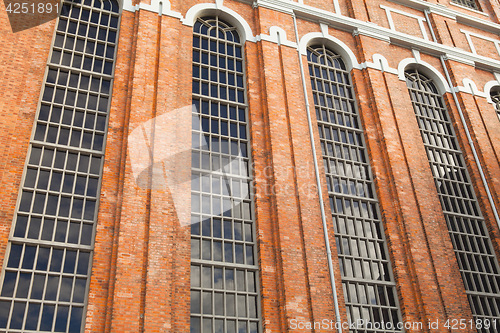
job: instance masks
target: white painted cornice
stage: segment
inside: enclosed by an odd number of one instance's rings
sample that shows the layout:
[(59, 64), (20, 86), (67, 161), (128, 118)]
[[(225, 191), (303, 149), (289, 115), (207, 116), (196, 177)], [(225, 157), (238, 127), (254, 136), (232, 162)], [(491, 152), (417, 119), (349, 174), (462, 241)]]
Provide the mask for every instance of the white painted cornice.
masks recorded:
[[(412, 8), (423, 11), (427, 10), (428, 12), (442, 16), (456, 20), (456, 22), (490, 32), (498, 34), (500, 33), (500, 24), (495, 23), (484, 19), (478, 18), (439, 4), (430, 3), (426, 1), (422, 0), (389, 0), (389, 1), (406, 6)], [(472, 12), (477, 13), (487, 16), (487, 14), (477, 11), (471, 10)]]
[[(396, 45), (410, 49), (416, 49), (422, 52), (436, 56), (444, 55), (449, 59), (490, 71), (498, 72), (500, 69), (500, 61), (475, 54), (456, 48), (444, 45), (379, 26), (373, 23), (359, 20), (295, 2), (287, 0), (237, 0), (255, 6), (279, 10), (286, 13), (294, 13), (297, 17), (317, 22), (322, 22), (327, 24), (332, 27), (349, 32), (355, 35), (357, 34), (379, 39), (390, 43)], [(440, 5), (433, 4), (420, 0), (392, 0), (395, 2), (411, 5), (411, 7), (423, 10), (427, 9), (434, 10), (438, 8), (443, 13), (454, 18), (463, 17), (465, 20), (466, 15)], [(485, 21), (477, 18), (469, 17), (468, 20), (492, 29), (497, 29), (500, 33), (500, 25)]]
[[(494, 33), (500, 34), (500, 25), (491, 21), (475, 17), (442, 5), (428, 2), (424, 0), (389, 0), (389, 1), (422, 11), (426, 10), (431, 13), (450, 18), (455, 20), (459, 23)], [(314, 8), (306, 5), (288, 0), (238, 0), (238, 1), (278, 11), (288, 13), (294, 11), (293, 7), (299, 6), (305, 8), (307, 7)], [(488, 16), (487, 14), (478, 11), (470, 10), (473, 12)], [(313, 8), (317, 11), (322, 11), (321, 9)], [(309, 13), (313, 13), (310, 10)]]
[[(236, 0), (257, 7), (263, 7), (319, 23), (321, 32), (313, 32), (309, 34), (309, 40), (305, 35), (298, 46), (296, 42), (288, 40), (285, 30), (278, 26), (274, 26), (269, 29), (269, 35), (264, 34), (253, 36), (249, 25), (241, 16), (223, 5), (223, 0), (218, 0), (214, 3), (203, 3), (193, 6), (184, 18), (181, 13), (172, 11), (168, 0), (151, 0), (151, 5), (143, 4), (132, 6), (132, 0), (124, 0), (123, 10), (134, 12), (140, 10), (145, 10), (177, 18), (185, 24), (192, 25), (192, 19), (200, 12), (214, 11), (226, 15), (232, 19), (246, 41), (255, 42), (262, 40), (275, 43), (294, 48), (298, 47), (304, 49), (308, 41), (317, 38), (328, 40), (347, 53), (342, 55), (352, 60), (352, 68), (362, 69), (367, 67), (398, 75), (400, 71), (390, 67), (386, 58), (378, 54), (372, 55), (373, 62), (358, 63), (352, 51), (339, 40), (328, 35), (328, 27), (349, 32), (354, 36), (360, 35), (378, 39), (384, 42), (410, 49), (414, 55), (420, 52), (436, 56), (443, 56), (448, 59), (459, 62), (494, 73), (500, 73), (500, 61), (482, 56), (456, 48), (440, 44), (422, 38), (418, 38), (395, 30), (383, 27), (371, 22), (366, 22), (289, 0)], [(393, 2), (424, 11), (431, 12), (454, 19), (458, 22), (474, 27), (500, 34), (500, 25), (491, 22), (467, 15), (440, 5), (432, 4), (422, 0), (389, 0)], [(497, 81), (492, 81), (482, 92), (474, 85), (472, 80), (464, 79), (463, 86), (453, 87), (454, 90), (488, 98), (489, 89), (500, 81), (500, 75), (497, 75)], [(414, 62), (419, 63), (416, 57)]]

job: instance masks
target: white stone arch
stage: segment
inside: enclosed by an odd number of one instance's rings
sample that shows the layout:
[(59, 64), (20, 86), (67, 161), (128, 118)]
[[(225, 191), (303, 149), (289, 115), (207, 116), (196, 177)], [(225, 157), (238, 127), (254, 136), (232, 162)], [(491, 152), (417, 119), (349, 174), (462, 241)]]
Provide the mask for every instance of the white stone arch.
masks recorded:
[(223, 6), (222, 1), (217, 1), (215, 4), (211, 3), (204, 3), (195, 5), (188, 10), (185, 17), (182, 21), (184, 25), (193, 27), (197, 18), (204, 16), (211, 16), (216, 15), (218, 16), (232, 25), (238, 30), (242, 43), (246, 41), (256, 42), (257, 41), (248, 23), (236, 12), (228, 8)]
[(284, 45), (292, 48), (296, 48), (297, 44), (293, 41), (288, 40), (286, 31), (282, 28), (277, 26), (271, 26), (269, 29), (269, 35), (263, 34), (260, 35), (260, 39), (263, 40), (278, 44)]
[(356, 57), (350, 48), (344, 43), (338, 39), (334, 37), (323, 32), (314, 32), (304, 35), (301, 39), (299, 45), (299, 50), (302, 55), (307, 55), (307, 47), (312, 44), (316, 43), (321, 44), (335, 52), (341, 56), (345, 64), (348, 71), (350, 71), (354, 68), (358, 69), (362, 69), (362, 66), (358, 62)]
[(474, 81), (468, 78), (464, 78), (462, 81), (463, 85), (470, 94), (475, 95), (484, 95), (478, 90), (477, 86)]
[(405, 71), (409, 69), (418, 69), (422, 73), (431, 79), (432, 79), (440, 94), (451, 93), (451, 90), (444, 76), (436, 69), (431, 65), (419, 59), (411, 58), (406, 58), (399, 63), (398, 68), (398, 76), (400, 80), (406, 82)]
[(377, 53), (372, 55), (372, 59), (374, 64), (378, 65), (381, 71), (382, 70), (389, 69), (390, 67), (388, 60), (382, 55)]
[(489, 103), (494, 104), (494, 103), (491, 98), (491, 92), (493, 89), (498, 90), (496, 89), (500, 90), (500, 82), (496, 80), (494, 80), (486, 83), (483, 90)]
[(282, 28), (277, 26), (271, 26), (269, 29), (269, 35), (273, 38), (278, 41), (278, 40), (283, 41), (287, 41), (287, 35), (286, 31)]
[(385, 72), (392, 73), (390, 74), (398, 75), (398, 72), (396, 68), (395, 68), (390, 67), (388, 60), (382, 55), (376, 53), (372, 55), (372, 59), (373, 63), (368, 61), (360, 65), (363, 67), (375, 69)]

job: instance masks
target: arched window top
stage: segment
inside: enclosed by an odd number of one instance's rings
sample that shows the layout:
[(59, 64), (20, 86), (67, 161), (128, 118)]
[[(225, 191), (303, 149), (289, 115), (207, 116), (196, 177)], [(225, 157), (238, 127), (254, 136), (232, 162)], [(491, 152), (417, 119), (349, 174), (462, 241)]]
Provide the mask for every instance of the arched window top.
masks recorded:
[(430, 82), (432, 81), (433, 86), (436, 90), (431, 90), (429, 91), (441, 95), (443, 95), (448, 92), (452, 92), (445, 77), (435, 68), (433, 66), (417, 57), (418, 58), (408, 58), (404, 59), (399, 63), (398, 68), (398, 76), (401, 81), (408, 81), (408, 77), (407, 74), (415, 73), (416, 72), (425, 77)]
[(237, 43), (240, 43), (240, 38), (236, 28), (223, 21), (218, 18), (204, 17), (197, 20), (194, 26), (194, 32), (200, 34)]
[(105, 0), (103, 1), (104, 7), (104, 9), (109, 10), (110, 10), (113, 12), (118, 13), (119, 11), (119, 5), (117, 1), (115, 0)]
[(416, 69), (405, 70), (405, 74), (407, 85), (410, 88), (421, 90), (426, 92), (435, 94), (440, 95), (439, 91), (433, 80), (429, 78)]
[(313, 32), (305, 35), (300, 39), (299, 48), (301, 54), (306, 55), (310, 47), (314, 48), (319, 45), (324, 45), (330, 50), (336, 50), (334, 51), (329, 51), (340, 56), (345, 64), (345, 70), (349, 71), (354, 68), (361, 69), (356, 57), (350, 48), (344, 43), (340, 40), (334, 37), (329, 35), (325, 35), (319, 32)]
[[(216, 4), (201, 3), (195, 5), (189, 9), (182, 20), (183, 24), (194, 27), (199, 19), (199, 18), (216, 17), (220, 20), (229, 23), (228, 26), (234, 27), (238, 34), (241, 45), (247, 41), (257, 42), (256, 38), (253, 34), (252, 30), (250, 26), (243, 17), (233, 10), (222, 5)], [(197, 33), (198, 31), (195, 27), (194, 32)]]
[(498, 109), (498, 105), (500, 102), (500, 86), (496, 86), (490, 90), (490, 95), (492, 100), (497, 106)]
[(118, 2), (115, 0), (76, 0), (72, 1), (64, 0), (61, 12), (57, 26), (52, 55), (50, 59), (51, 65), (58, 65), (77, 70), (89, 71), (106, 75), (112, 75), (113, 65), (113, 60), (115, 56), (120, 16), (118, 12)]
[(491, 89), (490, 94), (491, 99), (494, 104), (499, 120), (500, 120), (500, 86), (495, 86), (495, 87)]
[(334, 67), (334, 68), (346, 71), (346, 66), (341, 56), (328, 49), (323, 45), (316, 45), (307, 47), (307, 53), (308, 61), (316, 63), (330, 67)]
[(117, 0), (71, 0), (69, 1), (64, 1), (67, 2), (71, 2), (75, 4), (79, 4), (109, 11), (117, 13), (119, 13), (119, 8), (120, 8), (119, 4)]

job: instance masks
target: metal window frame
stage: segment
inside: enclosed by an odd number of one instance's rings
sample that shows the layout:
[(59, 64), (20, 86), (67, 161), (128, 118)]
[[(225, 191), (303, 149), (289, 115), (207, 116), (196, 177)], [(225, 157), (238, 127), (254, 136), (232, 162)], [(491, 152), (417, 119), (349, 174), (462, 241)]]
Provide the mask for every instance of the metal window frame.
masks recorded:
[[(118, 47), (122, 8), (120, 1), (115, 1), (117, 11), (107, 10), (83, 3), (83, 0), (78, 3), (70, 0), (61, 0), (60, 12), (57, 18), (52, 38), (50, 51), (48, 56), (38, 101), (27, 154), (25, 160), (11, 228), (3, 266), (0, 274), (1, 288), (3, 284), (7, 270), (7, 266), (13, 244), (35, 246), (37, 250), (41, 247), (51, 249), (84, 251), (90, 255), (87, 268), (87, 274), (79, 277), (85, 277), (86, 280), (82, 303), (77, 303), (82, 310), (80, 331), (84, 329), (88, 302), (90, 283), (92, 272), (97, 220), (100, 202), (104, 161), (109, 123), (111, 100), (113, 88), (116, 59)], [(90, 78), (97, 77), (101, 80), (99, 84), (99, 91), (93, 93), (98, 96), (107, 95), (106, 111), (98, 111), (98, 105), (94, 111), (85, 107), (78, 108), (83, 111), (85, 119), (88, 111), (96, 115), (100, 112), (106, 114), (104, 130), (100, 130), (103, 134), (101, 150), (88, 149), (66, 145), (35, 140), (35, 135), (40, 116), (42, 105), (49, 105), (51, 109), (50, 114), (52, 114), (52, 107), (60, 105), (64, 109), (65, 103), (57, 104), (53, 98), (50, 102), (42, 100), (47, 83), (49, 72), (54, 69), (58, 71), (63, 70), (69, 73), (75, 73), (79, 75), (78, 87), (83, 73)], [(73, 218), (70, 214), (66, 217), (55, 215), (49, 215), (45, 213), (21, 212), (21, 216), (38, 216), (42, 219), (49, 218), (54, 220), (52, 240), (48, 241), (41, 240), (43, 229), (41, 223), (38, 240), (27, 238), (28, 230), (27, 226), (24, 238), (15, 237), (16, 222), (20, 212), (21, 199), (27, 176), (27, 171), (31, 165), (29, 162), (34, 148), (49, 149), (53, 150), (52, 166), (42, 166), (43, 152), (40, 156), (37, 172), (43, 170), (58, 171), (65, 175), (67, 171), (75, 175), (72, 193), (65, 193), (62, 188), (64, 182), (62, 178), (59, 191), (53, 192), (50, 188), (51, 183), (48, 181), (47, 189), (42, 191), (48, 196), (51, 192), (56, 194), (60, 197), (75, 198), (76, 177), (80, 160), (79, 153), (89, 156), (89, 159), (86, 176), (98, 179), (96, 188), (95, 203), (92, 222), (84, 217), (84, 210), (81, 218)], [(103, 55), (103, 70), (105, 59), (112, 60), (112, 70), (110, 74), (101, 74), (72, 67), (72, 65), (54, 64), (52, 60), (54, 49), (66, 50), (65, 46), (56, 48), (55, 43), (64, 4), (80, 8), (84, 6), (92, 11), (106, 12), (113, 16), (117, 17), (117, 28), (111, 28), (111, 20), (108, 20), (107, 31), (112, 30), (116, 32), (113, 57), (109, 58)], [(43, 304), (49, 304), (55, 307), (61, 304), (71, 306), (74, 301), (59, 301), (59, 295), (61, 284), (61, 278), (69, 274), (75, 279), (79, 276), (76, 273), (64, 273), (65, 254), (63, 254), (60, 272), (56, 274), (50, 271), (49, 264), (46, 271), (42, 271), (45, 276), (45, 286), (47, 282), (47, 277), (52, 275), (60, 277), (55, 301), (45, 300), (44, 294), (40, 300), (35, 300), (35, 303), (40, 304), (39, 319), (36, 330), (28, 330), (24, 328), (29, 318), (26, 317), (32, 299), (29, 295), (34, 282), (32, 276), (27, 298), (19, 298), (14, 295), (10, 297), (0, 297), (0, 301), (11, 301), (11, 307), (6, 328), (0, 328), (0, 332), (39, 332), (43, 313)], [(83, 235), (82, 224), (92, 224), (91, 240), (90, 245), (75, 244), (67, 242), (71, 220), (77, 220), (80, 224), (79, 243)], [(22, 329), (13, 329), (9, 328), (15, 301), (20, 299), (25, 305)], [(58, 219), (66, 221), (67, 225), (65, 241), (55, 241)], [(62, 151), (65, 155), (65, 166), (61, 169), (56, 169), (54, 165), (56, 157), (56, 151)], [(66, 163), (70, 153), (77, 154), (75, 170), (67, 169)], [(92, 162), (94, 156), (99, 156), (100, 162), (98, 174), (92, 174), (90, 170)], [(101, 92), (103, 78), (109, 79), (109, 90), (107, 94)], [(57, 311), (54, 311), (51, 330), (46, 332), (54, 332), (57, 319)], [(62, 127), (73, 129), (74, 125), (63, 125), (62, 120), (58, 124), (58, 137)], [(89, 80), (88, 89), (75, 88), (74, 91), (86, 91), (88, 96), (92, 93)], [(38, 271), (35, 266), (38, 260), (34, 259), (33, 268), (28, 270), (34, 275)], [(12, 271), (23, 272), (21, 255), (18, 269), (8, 269)], [(50, 84), (55, 90), (57, 86), (64, 87), (68, 92), (69, 84), (64, 85)], [(82, 143), (85, 126), (82, 122), (80, 142)], [(66, 332), (69, 328), (70, 322), (70, 316), (68, 311), (66, 325)], [(89, 22), (86, 26), (90, 26), (90, 16), (88, 21), (81, 21), (81, 15), (74, 21), (81, 22)], [(93, 132), (96, 133), (97, 120), (96, 116)], [(87, 198), (86, 194), (80, 195), (76, 194), (77, 197)], [(98, 35), (94, 39), (96, 44), (100, 41)], [(76, 101), (71, 108), (77, 111)], [(68, 35), (68, 27), (65, 28), (64, 36)], [(85, 186), (85, 193), (88, 187), (88, 178)], [(75, 40), (78, 36), (78, 32), (74, 32)], [(95, 50), (91, 58), (96, 59)], [(75, 262), (74, 272), (77, 270), (77, 262)], [(44, 205), (44, 211), (48, 204), (45, 200)], [(33, 193), (36, 193), (36, 184), (33, 188)], [(19, 281), (19, 275), (16, 279), (15, 286)], [(75, 45), (70, 52), (75, 53)], [(114, 0), (105, 0), (110, 4)], [(50, 120), (44, 122), (49, 126)], [(94, 26), (101, 27), (99, 22)], [(47, 291), (44, 285), (43, 294)], [(70, 21), (69, 13), (66, 21)], [(61, 111), (60, 119), (64, 116)], [(75, 287), (74, 280), (72, 294)], [(83, 50), (82, 55), (87, 54)], [(34, 197), (31, 204), (34, 205)], [(110, 43), (106, 40), (105, 45)], [(35, 254), (36, 259), (39, 254)]]
[[(438, 91), (433, 81), (416, 69), (412, 69), (405, 72), (408, 89), (433, 176), (452, 243), (468, 300), (475, 320), (489, 320), (492, 324), (497, 321), (500, 314), (500, 267), (492, 243), (470, 176), (459, 142), (443, 97)], [(445, 147), (442, 141), (430, 142), (426, 134), (447, 137), (452, 147)], [(442, 123), (446, 125), (439, 128), (434, 127), (430, 130), (422, 128), (422, 121)], [(436, 105), (422, 102), (416, 102), (414, 98), (418, 94), (434, 100)], [(474, 300), (492, 302), (488, 306), (494, 309), (486, 309), (492, 313), (487, 315), (481, 305), (477, 306)], [(478, 332), (497, 332), (484, 328), (478, 328)], [(419, 106), (426, 108), (426, 116), (421, 115)], [(440, 119), (435, 116), (436, 112), (440, 112)], [(429, 110), (434, 117), (429, 116)], [(436, 157), (442, 160), (436, 161)]]
[(490, 93), (491, 100), (493, 101), (495, 109), (496, 112), (499, 120), (500, 120), (500, 88), (496, 88), (491, 90)]
[[(218, 315), (214, 314), (215, 310), (209, 315), (203, 314), (202, 305), (203, 307), (202, 296), (203, 290), (207, 290), (214, 295), (218, 292), (224, 293), (224, 306), (226, 303), (226, 295), (228, 291), (235, 296), (235, 314), (237, 310), (237, 295), (242, 294), (246, 295), (246, 301), (250, 295), (255, 296), (256, 304), (256, 318), (243, 317), (242, 322), (246, 322), (247, 330), (249, 323), (257, 323), (257, 332), (262, 332), (260, 283), (260, 279), (258, 261), (258, 248), (256, 226), (253, 173), (251, 142), (249, 123), (249, 117), (248, 98), (246, 76), (246, 70), (245, 43), (241, 41), (241, 37), (236, 27), (235, 27), (217, 15), (199, 18), (196, 22), (208, 20), (216, 20), (217, 26), (213, 29), (218, 29), (219, 21), (238, 34), (239, 42), (224, 40), (225, 43), (240, 47), (241, 51), (241, 58), (242, 69), (241, 73), (243, 86), (241, 87), (237, 86), (237, 68), (230, 70), (226, 67), (223, 71), (227, 74), (234, 73), (235, 77), (235, 82), (233, 86), (236, 91), (236, 95), (239, 88), (243, 91), (243, 101), (239, 101), (237, 94), (234, 101), (229, 100), (229, 93), (226, 100), (219, 97), (220, 89), (217, 93), (218, 97), (212, 97), (210, 90), (208, 95), (203, 95), (200, 88), (198, 93), (192, 93), (193, 100), (198, 100), (201, 106), (201, 101), (214, 102), (220, 105), (226, 105), (228, 114), (228, 135), (223, 136), (220, 132), (214, 136), (219, 138), (227, 137), (228, 141), (234, 139), (229, 132), (229, 127), (231, 122), (229, 112), (229, 106), (237, 107), (236, 113), (240, 109), (244, 109), (245, 116), (246, 140), (242, 140), (238, 135), (237, 139), (238, 143), (244, 142), (247, 146), (248, 175), (244, 176), (242, 175), (230, 174), (230, 176), (224, 171), (224, 167), (220, 164), (222, 172), (222, 181), (237, 179), (241, 181), (247, 181), (249, 193), (250, 205), (250, 213), (251, 219), (228, 217), (231, 221), (231, 230), (234, 235), (234, 225), (235, 219), (241, 220), (242, 228), (242, 233), (245, 234), (244, 225), (251, 224), (253, 256), (254, 265), (240, 264), (233, 262), (225, 262), (224, 258), (220, 261), (201, 259), (195, 259), (191, 258), (191, 262), (200, 268), (200, 278), (204, 278), (202, 272), (203, 267), (210, 267), (212, 276), (211, 287), (206, 289), (201, 286), (202, 281), (200, 280), (200, 287), (194, 287), (194, 290), (200, 291), (200, 314), (195, 314), (191, 313), (190, 317), (200, 318), (201, 333), (203, 330), (203, 318), (208, 318), (212, 320), (212, 329), (215, 329), (215, 319), (219, 319), (224, 321), (224, 331), (232, 333), (228, 329), (226, 325), (227, 320), (234, 320), (237, 329), (239, 320), (237, 316)], [(247, 272), (245, 278), (245, 289), (238, 292), (236, 283), (236, 273), (233, 278), (234, 290), (223, 289), (216, 289), (214, 285), (214, 275), (215, 269), (231, 269), (236, 272), (240, 270)], [(193, 84), (195, 80), (200, 87), (202, 82), (210, 83), (215, 82), (210, 79), (210, 69), (214, 67), (219, 75), (220, 67), (209, 64), (204, 64), (201, 57), (198, 63), (200, 69), (204, 67), (208, 68), (209, 74), (209, 78), (205, 80), (201, 78), (201, 71), (198, 78), (193, 77)], [(193, 31), (193, 36), (199, 38), (200, 44), (196, 48), (200, 53), (200, 57), (204, 50), (201, 44), (202, 38), (206, 36), (209, 44), (212, 36)], [(210, 224), (213, 229), (213, 218), (219, 216), (221, 220), (221, 232), (224, 232), (224, 216), (219, 215), (207, 214), (198, 212), (199, 217), (210, 217), (211, 222)], [(254, 274), (255, 292), (249, 292), (247, 277), (249, 271)], [(200, 175), (210, 175), (214, 173), (211, 166), (208, 170), (201, 168), (192, 168), (193, 171)], [(201, 240), (205, 238), (210, 240), (219, 239), (212, 236), (204, 236), (200, 221), (200, 231), (197, 237), (200, 241), (200, 250), (202, 246)], [(231, 142), (228, 142), (229, 154), (223, 153), (222, 151), (216, 152), (216, 155), (221, 157), (226, 156), (229, 158), (234, 155), (231, 154)], [(242, 235), (243, 239), (239, 242), (234, 237), (229, 240), (233, 248), (235, 244), (242, 243), (244, 248), (247, 242)], [(213, 53), (224, 56), (227, 60), (228, 56), (236, 59), (236, 55), (230, 56), (226, 54), (221, 54), (218, 49), (214, 52), (210, 51), (210, 45), (207, 53)], [(218, 89), (222, 86), (228, 88), (232, 86), (228, 83), (220, 84), (219, 77), (216, 82)], [(210, 112), (207, 115), (209, 119), (225, 120), (220, 115), (212, 116)], [(193, 150), (201, 154), (206, 151), (201, 147)], [(196, 132), (203, 137), (203, 129), (200, 127)], [(205, 192), (200, 188), (196, 193), (201, 196)], [(210, 184), (210, 196), (213, 197), (212, 184)], [(211, 165), (212, 150), (208, 151)], [(221, 193), (216, 195), (222, 199), (226, 196)], [(223, 235), (220, 239), (224, 245), (225, 238)], [(212, 307), (215, 303), (215, 298), (212, 296)], [(237, 115), (237, 124), (240, 125), (239, 115)], [(198, 114), (203, 118), (200, 107)], [(233, 249), (233, 258), (235, 259), (235, 252)], [(213, 244), (210, 251), (213, 254)], [(193, 52), (196, 49), (193, 44)], [(229, 198), (233, 197), (229, 192)], [(200, 201), (200, 208), (202, 209), (202, 204)], [(192, 128), (192, 133), (196, 133)], [(225, 253), (224, 248), (221, 253)], [(248, 314), (248, 304), (246, 304), (247, 309)], [(220, 131), (220, 122), (218, 128)], [(220, 40), (218, 36), (216, 40)], [(210, 130), (210, 138), (212, 137)], [(224, 186), (221, 182), (220, 186)], [(201, 182), (201, 176), (199, 180)]]
[(479, 11), (481, 10), (477, 1), (478, 0), (451, 0), (452, 3), (457, 4), (466, 8)]
[[(371, 165), (368, 154), (366, 142), (350, 73), (345, 67), (345, 62), (341, 56), (322, 44), (308, 46), (308, 63), (313, 94), (315, 98), (315, 106), (316, 112), (326, 110), (329, 114), (331, 110), (336, 117), (349, 115), (351, 121), (355, 120), (356, 124), (348, 126), (317, 118), (317, 125), (320, 129), (320, 141), (322, 146), (326, 180), (334, 226), (336, 230), (335, 237), (340, 263), (347, 257), (353, 262), (352, 268), (355, 269), (354, 260), (358, 259), (361, 263), (360, 269), (364, 271), (363, 263), (368, 261), (370, 265), (376, 261), (382, 268), (382, 263), (386, 262), (388, 270), (388, 280), (384, 281), (362, 278), (346, 277), (345, 268), (341, 270), (342, 285), (346, 302), (346, 308), (368, 308), (370, 318), (373, 316), (372, 308), (385, 309), (391, 312), (390, 316), (397, 317), (397, 323), (402, 322), (399, 300), (393, 273), (386, 237), (375, 186), (371, 172)], [(369, 196), (361, 196), (354, 193), (344, 193), (336, 191), (331, 187), (329, 175), (333, 175), (341, 179), (352, 180), (358, 185), (357, 179), (354, 174), (348, 175), (346, 169), (342, 170), (342, 175), (329, 172), (331, 160), (337, 165), (340, 160), (344, 166), (348, 164), (352, 167), (357, 165), (365, 169), (366, 175), (361, 181), (365, 188), (369, 188)], [(378, 218), (371, 216), (366, 217), (343, 213), (339, 214), (332, 205), (336, 205), (335, 200), (353, 200), (359, 203), (366, 203), (369, 211), (373, 208)], [(335, 143), (340, 143), (341, 150), (346, 146), (355, 147), (357, 154), (362, 154), (363, 161), (343, 157), (344, 152), (339, 156), (335, 153), (325, 155), (323, 145), (331, 142), (333, 151), (335, 151)], [(333, 106), (317, 104), (318, 95), (336, 97), (340, 100), (350, 100), (352, 112)], [(359, 240), (366, 242), (366, 251), (368, 258), (361, 255), (343, 254), (344, 240), (357, 242), (357, 250), (360, 254)], [(310, 54), (321, 48), (323, 58), (336, 58), (344, 68), (333, 67), (319, 62), (313, 62), (310, 58)], [(346, 82), (340, 82), (312, 75), (311, 72), (314, 67), (340, 73)], [(337, 131), (340, 139), (342, 130), (347, 136), (350, 132), (357, 134), (353, 139), (355, 143), (349, 143), (350, 139), (346, 137), (345, 142), (341, 139), (336, 142), (334, 137), (325, 139), (322, 130), (327, 128), (332, 132)], [(334, 85), (345, 87), (345, 96), (334, 92), (319, 91), (315, 88), (317, 84), (328, 82), (331, 88)], [(357, 224), (352, 224), (354, 234), (349, 232), (347, 223), (350, 218), (351, 222), (360, 221), (362, 232), (362, 236), (357, 229)], [(377, 304), (372, 304), (368, 299), (368, 286), (373, 287)], [(355, 286), (358, 302), (348, 302), (351, 291), (346, 289)], [(340, 233), (337, 229), (337, 220), (339, 216), (343, 219), (346, 228), (345, 232)], [(380, 286), (384, 287), (386, 305), (382, 305), (379, 299), (378, 290)], [(377, 246), (373, 248), (377, 255), (376, 259), (369, 257), (370, 248), (368, 244), (370, 240)], [(379, 330), (373, 329), (356, 327), (349, 332), (374, 332)], [(368, 303), (364, 304), (359, 299), (360, 289), (364, 290)], [(378, 223), (380, 238), (373, 237), (374, 229)], [(402, 332), (396, 328), (385, 327), (384, 332)], [(372, 237), (366, 234), (366, 221), (370, 224)], [(389, 304), (389, 292), (392, 292), (394, 305)], [(360, 318), (352, 318), (348, 310), (348, 318), (353, 322)], [(380, 311), (380, 320), (385, 321)], [(351, 149), (348, 154), (353, 154)], [(372, 267), (369, 272), (374, 272)], [(385, 259), (379, 257), (385, 255)]]

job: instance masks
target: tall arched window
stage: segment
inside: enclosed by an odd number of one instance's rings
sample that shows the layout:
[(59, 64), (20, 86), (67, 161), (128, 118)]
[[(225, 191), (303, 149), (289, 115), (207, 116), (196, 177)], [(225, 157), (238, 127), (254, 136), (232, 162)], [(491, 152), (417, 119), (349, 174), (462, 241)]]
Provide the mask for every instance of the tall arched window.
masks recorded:
[(194, 27), (193, 52), (193, 87), (192, 140), (192, 213), (191, 246), (191, 333), (220, 332), (259, 332), (258, 301), (258, 275), (251, 181), (251, 158), (250, 154), (244, 68), (243, 47), (236, 29), (215, 16), (196, 20)]
[(496, 89), (492, 90), (490, 94), (491, 98), (494, 103), (496, 112), (499, 119), (500, 121), (500, 88), (497, 87)]
[[(385, 239), (384, 228), (380, 219), (379, 205), (374, 188), (363, 132), (357, 109), (350, 76), (341, 57), (321, 45), (307, 48), (307, 52), (311, 82), (326, 175), (326, 179), (342, 278), (342, 282), (348, 317), (352, 323), (362, 318), (367, 323), (393, 323), (394, 327), (385, 326), (384, 332), (397, 332), (396, 325), (401, 319), (395, 285)], [(376, 332), (367, 325), (351, 332)]]
[(41, 100), (35, 121), (35, 129), (30, 145), (15, 216), (3, 269), (0, 296), (0, 332), (81, 332), (84, 322), (99, 197), (104, 150), (119, 21), (119, 8), (116, 0), (63, 0), (62, 11), (58, 19), (52, 51), (48, 62)]
[[(500, 274), (498, 262), (467, 170), (466, 165), (444, 102), (433, 81), (416, 69), (406, 71), (406, 81), (420, 129), (450, 235), (464, 283), (466, 291), (473, 314), (477, 320), (494, 319), (498, 320), (500, 316)], [(490, 329), (486, 329), (483, 324), (483, 328), (478, 327), (478, 332), (496, 332), (492, 325)]]

